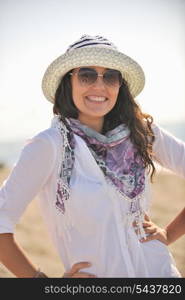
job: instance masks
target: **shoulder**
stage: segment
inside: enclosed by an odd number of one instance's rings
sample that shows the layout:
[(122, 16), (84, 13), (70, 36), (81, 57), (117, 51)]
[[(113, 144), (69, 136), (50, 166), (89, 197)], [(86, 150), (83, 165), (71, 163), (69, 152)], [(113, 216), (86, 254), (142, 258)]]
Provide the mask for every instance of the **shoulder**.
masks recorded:
[(160, 135), (162, 129), (158, 124), (154, 123), (152, 123), (151, 127), (153, 131), (155, 137), (158, 137), (156, 136)]
[(155, 138), (154, 144), (157, 145), (161, 144), (165, 144), (169, 146), (180, 145), (182, 145), (184, 148), (185, 142), (175, 136), (170, 132), (167, 130), (163, 128), (157, 124), (153, 123), (155, 124), (152, 124), (152, 128)]
[(42, 143), (46, 145), (50, 145), (54, 147), (59, 146), (57, 145), (61, 144), (62, 137), (61, 134), (57, 128), (48, 128), (44, 130), (39, 132), (35, 135), (27, 139), (26, 143), (35, 142), (37, 141), (38, 142)]
[(168, 137), (172, 137), (175, 138), (171, 133), (159, 125), (160, 124), (153, 123), (152, 125), (152, 129), (155, 137), (157, 139)]
[(26, 140), (24, 144), (21, 152), (25, 155), (30, 155), (34, 156), (39, 155), (42, 153), (43, 156), (48, 156), (48, 157), (52, 156), (56, 156), (57, 151), (59, 147), (59, 145), (61, 145), (62, 138), (60, 132), (55, 128), (49, 128), (44, 130), (37, 133), (36, 135), (32, 136)]
[(161, 137), (165, 138), (166, 137), (173, 138), (177, 139), (173, 134), (166, 129), (160, 126), (159, 124), (153, 123), (152, 125), (152, 129), (154, 134), (156, 138)]
[(52, 146), (57, 146), (57, 145), (62, 142), (61, 141), (62, 138), (61, 134), (57, 128), (50, 128), (46, 129), (38, 133), (34, 136), (33, 135), (32, 139), (37, 140), (39, 139), (40, 140), (46, 143), (50, 143), (54, 145)]

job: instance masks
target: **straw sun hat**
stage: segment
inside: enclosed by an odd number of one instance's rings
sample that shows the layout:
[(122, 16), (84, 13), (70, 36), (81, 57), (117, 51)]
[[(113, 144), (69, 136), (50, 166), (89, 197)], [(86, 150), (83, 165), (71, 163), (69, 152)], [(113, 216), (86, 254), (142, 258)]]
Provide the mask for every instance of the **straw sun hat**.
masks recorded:
[(145, 81), (144, 73), (142, 69), (138, 63), (128, 56), (118, 51), (114, 44), (105, 38), (100, 36), (95, 36), (83, 35), (80, 39), (68, 47), (67, 51), (52, 62), (48, 67), (43, 77), (42, 84), (42, 89), (46, 99), (53, 103), (54, 103), (55, 93), (58, 86), (63, 76), (69, 71), (75, 68), (85, 66), (99, 66), (107, 68), (119, 70), (124, 78), (127, 82), (131, 93), (134, 98), (142, 91)]

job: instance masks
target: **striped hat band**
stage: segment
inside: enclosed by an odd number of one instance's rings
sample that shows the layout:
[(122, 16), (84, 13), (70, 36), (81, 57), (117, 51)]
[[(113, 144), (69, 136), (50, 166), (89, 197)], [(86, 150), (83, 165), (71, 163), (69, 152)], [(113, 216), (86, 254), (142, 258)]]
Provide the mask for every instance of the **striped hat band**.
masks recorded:
[(84, 47), (93, 46), (107, 46), (112, 49), (117, 50), (116, 46), (108, 40), (105, 38), (101, 36), (98, 36), (92, 37), (88, 35), (84, 35), (79, 39), (81, 40), (78, 40), (68, 47), (67, 52), (72, 50), (75, 49)]

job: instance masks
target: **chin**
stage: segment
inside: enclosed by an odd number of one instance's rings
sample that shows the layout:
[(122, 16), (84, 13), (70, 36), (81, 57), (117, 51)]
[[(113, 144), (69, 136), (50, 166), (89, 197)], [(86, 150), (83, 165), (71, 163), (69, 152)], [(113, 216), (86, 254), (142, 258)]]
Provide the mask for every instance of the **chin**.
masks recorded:
[(89, 114), (86, 116), (97, 118), (104, 118), (107, 113), (103, 113), (105, 114)]

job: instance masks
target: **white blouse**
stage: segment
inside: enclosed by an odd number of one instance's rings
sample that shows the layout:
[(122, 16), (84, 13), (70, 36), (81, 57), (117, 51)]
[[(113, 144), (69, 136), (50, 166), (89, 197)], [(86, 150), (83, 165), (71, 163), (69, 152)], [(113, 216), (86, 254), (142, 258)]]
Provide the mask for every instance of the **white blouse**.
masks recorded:
[[(65, 202), (66, 211), (64, 215), (55, 208), (58, 172), (61, 165), (61, 152), (63, 139), (57, 128), (49, 128), (30, 139), (22, 151), (19, 159), (0, 191), (0, 233), (13, 233), (16, 225), (28, 204), (38, 194), (42, 214), (52, 239), (57, 249), (66, 270), (69, 270), (75, 262), (88, 261), (92, 263), (91, 267), (83, 270), (92, 273), (99, 277), (180, 277), (174, 261), (167, 247), (159, 241), (155, 240), (144, 243), (140, 243), (132, 225), (126, 222), (126, 211), (128, 211), (128, 201), (122, 199), (120, 195), (106, 180), (102, 172), (84, 141), (81, 137), (75, 135), (76, 144), (75, 151), (75, 161), (70, 183), (71, 189), (70, 199)], [(156, 138), (153, 148), (154, 154), (154, 159), (167, 168), (185, 177), (185, 144), (154, 124), (153, 128)], [(147, 212), (150, 200), (150, 189), (149, 178), (146, 178), (146, 184), (144, 208)]]

